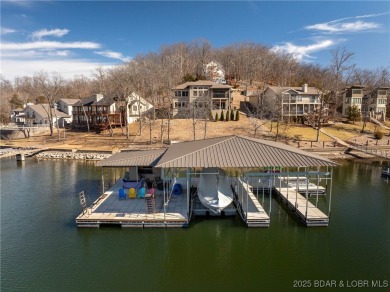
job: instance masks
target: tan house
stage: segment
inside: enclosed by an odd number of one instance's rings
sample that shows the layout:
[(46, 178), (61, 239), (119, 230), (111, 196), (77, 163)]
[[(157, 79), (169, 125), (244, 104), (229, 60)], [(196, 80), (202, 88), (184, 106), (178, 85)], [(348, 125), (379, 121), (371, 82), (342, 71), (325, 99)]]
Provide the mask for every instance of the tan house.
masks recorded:
[(215, 82), (204, 80), (200, 80), (195, 82), (187, 82), (172, 89), (173, 93), (172, 102), (173, 117), (183, 117), (188, 116), (188, 110), (191, 108), (209, 107), (212, 111), (221, 110), (230, 110), (232, 98), (231, 96), (232, 92), (232, 87), (228, 85), (215, 83)]
[(346, 88), (343, 95), (343, 103), (342, 112), (343, 116), (348, 116), (348, 110), (350, 106), (356, 106), (360, 110), (362, 117), (370, 117), (376, 119), (380, 121), (385, 121), (386, 117), (386, 108), (388, 101), (388, 97), (390, 93), (390, 87), (377, 87), (370, 91), (365, 90), (365, 86), (357, 85), (353, 85)]
[(363, 115), (371, 117), (380, 121), (385, 121), (386, 117), (386, 109), (388, 100), (388, 96), (390, 92), (389, 87), (379, 87), (374, 89), (371, 93), (366, 94), (363, 99), (362, 114)]
[(254, 109), (259, 108), (260, 95), (261, 96), (269, 100), (279, 101), (273, 105), (280, 108), (275, 108), (275, 110), (279, 111), (284, 119), (291, 121), (295, 120), (296, 121), (302, 118), (306, 115), (312, 112), (319, 107), (320, 103), (321, 91), (315, 87), (309, 87), (306, 83), (301, 87), (289, 87), (267, 86), (263, 94), (254, 92), (248, 96), (248, 100)]
[(353, 106), (356, 106), (361, 112), (362, 110), (362, 106), (364, 94), (364, 86), (358, 85), (353, 85), (346, 88), (345, 89), (343, 94), (342, 115), (344, 116), (348, 116), (348, 109)]

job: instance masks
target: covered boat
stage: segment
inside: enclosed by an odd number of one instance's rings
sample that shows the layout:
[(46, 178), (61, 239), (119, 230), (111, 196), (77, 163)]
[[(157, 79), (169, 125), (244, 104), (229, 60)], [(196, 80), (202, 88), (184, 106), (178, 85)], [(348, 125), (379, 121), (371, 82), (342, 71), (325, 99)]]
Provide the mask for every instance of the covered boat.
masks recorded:
[(200, 175), (200, 177), (197, 191), (199, 199), (202, 204), (213, 212), (218, 214), (225, 208), (231, 204), (233, 200), (233, 193), (227, 176), (225, 171), (219, 168), (205, 168)]

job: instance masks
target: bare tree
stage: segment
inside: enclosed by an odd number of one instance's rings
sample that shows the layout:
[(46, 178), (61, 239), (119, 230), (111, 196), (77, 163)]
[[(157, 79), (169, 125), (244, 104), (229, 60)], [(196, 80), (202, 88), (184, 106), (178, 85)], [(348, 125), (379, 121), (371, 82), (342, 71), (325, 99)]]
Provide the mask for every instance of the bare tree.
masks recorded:
[(44, 107), (46, 112), (47, 112), (50, 130), (50, 135), (53, 136), (53, 115), (55, 120), (58, 134), (58, 140), (60, 140), (60, 136), (58, 116), (57, 115), (56, 104), (58, 97), (58, 95), (65, 85), (65, 81), (60, 74), (54, 72), (50, 76), (47, 72), (43, 72), (38, 73), (33, 76), (34, 86), (36, 86), (36, 91), (40, 96), (44, 98), (44, 100), (48, 105), (48, 110)]
[(83, 99), (91, 95), (91, 81), (86, 77), (82, 75), (80, 76), (76, 76), (70, 81), (68, 85), (70, 88), (71, 95), (75, 97), (80, 100), (81, 104), (81, 106), (87, 125), (87, 131), (90, 132), (89, 118), (88, 117), (83, 103)]
[(332, 72), (333, 76), (333, 80), (331, 80), (332, 87), (331, 96), (332, 99), (335, 100), (335, 105), (337, 109), (340, 106), (342, 102), (339, 97), (341, 86), (343, 86), (343, 74), (347, 73), (355, 68), (355, 64), (351, 64), (351, 60), (354, 54), (345, 48), (338, 48), (331, 51), (332, 58), (329, 67), (330, 72)]
[[(123, 102), (125, 105), (125, 120), (127, 141), (130, 141), (129, 136), (129, 113), (130, 95), (134, 92), (134, 88), (135, 78), (133, 71), (133, 64), (129, 63), (122, 64), (124, 65), (119, 65), (110, 71), (109, 74), (112, 80), (114, 87), (114, 92), (115, 92), (119, 102)], [(140, 106), (140, 104), (137, 105)]]

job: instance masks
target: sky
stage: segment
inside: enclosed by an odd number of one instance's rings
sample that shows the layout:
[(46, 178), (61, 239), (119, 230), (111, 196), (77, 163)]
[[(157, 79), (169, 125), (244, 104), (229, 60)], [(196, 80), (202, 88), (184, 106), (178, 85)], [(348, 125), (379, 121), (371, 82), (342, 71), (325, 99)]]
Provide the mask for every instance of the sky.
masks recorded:
[(3, 77), (12, 81), (16, 76), (30, 76), (39, 71), (57, 72), (68, 78), (81, 74), (90, 77), (93, 70), (99, 66), (108, 67), (132, 60), (136, 55), (159, 51), (162, 46), (207, 39), (215, 49), (241, 42), (252, 42), (264, 45), (275, 51), (292, 53), (299, 62), (327, 66), (331, 63), (331, 50), (342, 48), (354, 53), (352, 61), (358, 68), (374, 70), (381, 68), (390, 69), (390, 1), (137, 1), (54, 1), (50, 0), (34, 1), (2, 0), (0, 4), (1, 16), (1, 55), (0, 72)]

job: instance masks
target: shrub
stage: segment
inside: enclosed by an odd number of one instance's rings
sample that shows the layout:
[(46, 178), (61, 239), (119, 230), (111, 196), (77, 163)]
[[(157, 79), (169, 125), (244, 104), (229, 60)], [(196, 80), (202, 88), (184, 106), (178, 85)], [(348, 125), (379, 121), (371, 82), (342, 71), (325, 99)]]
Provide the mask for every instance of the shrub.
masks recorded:
[(230, 118), (229, 111), (226, 111), (226, 119), (224, 120), (229, 121), (230, 121)]
[(216, 111), (215, 117), (215, 121), (218, 121), (219, 119), (218, 111), (217, 113)]
[(230, 119), (232, 122), (235, 118), (234, 111), (235, 110), (231, 109), (230, 114)]
[(239, 112), (237, 109), (236, 114), (235, 120), (238, 121), (239, 121), (239, 116), (240, 118)]
[(383, 138), (384, 134), (384, 133), (380, 131), (376, 131), (374, 135), (375, 139), (380, 140)]
[(224, 115), (224, 111), (221, 111), (220, 121), (224, 121), (225, 119)]

